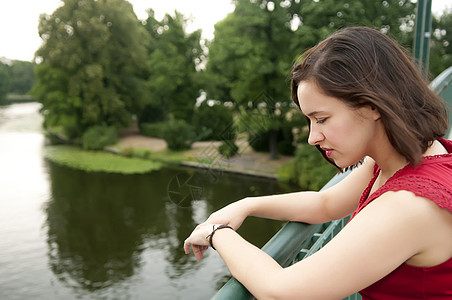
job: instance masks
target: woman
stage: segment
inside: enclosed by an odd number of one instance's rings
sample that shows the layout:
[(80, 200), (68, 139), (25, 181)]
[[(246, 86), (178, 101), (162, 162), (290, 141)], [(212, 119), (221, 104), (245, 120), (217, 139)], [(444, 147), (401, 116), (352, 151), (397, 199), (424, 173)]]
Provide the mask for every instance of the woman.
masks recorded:
[[(375, 30), (363, 27), (351, 27), (337, 32), (305, 53), (295, 65), (292, 72), (292, 98), (309, 121), (310, 131), (308, 142), (318, 148), (326, 159), (341, 169), (350, 167), (354, 170), (341, 182), (323, 192), (303, 192), (243, 199), (215, 212), (203, 224), (199, 224), (184, 244), (185, 253), (190, 253), (190, 246), (198, 260), (209, 245), (213, 245), (226, 263), (233, 276), (238, 280), (257, 298), (306, 299), (341, 299), (360, 290), (363, 299), (452, 299), (452, 153), (452, 143), (441, 138), (448, 127), (445, 106), (442, 100), (430, 91), (417, 69), (404, 52), (393, 40)], [(352, 219), (335, 238), (315, 254), (287, 268), (282, 268), (269, 256), (240, 237), (235, 231), (248, 215), (281, 220), (321, 223), (342, 218), (353, 213)]]

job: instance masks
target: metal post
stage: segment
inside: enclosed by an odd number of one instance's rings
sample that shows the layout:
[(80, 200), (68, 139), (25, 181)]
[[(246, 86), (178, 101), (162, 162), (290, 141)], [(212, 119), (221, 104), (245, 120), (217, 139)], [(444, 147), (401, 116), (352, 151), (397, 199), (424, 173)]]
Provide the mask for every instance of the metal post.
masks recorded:
[(432, 26), (432, 17), (431, 10), (432, 0), (418, 0), (417, 4), (416, 23), (416, 29), (414, 45), (414, 55), (418, 62), (423, 64), (419, 66), (423, 72), (424, 76), (428, 75), (429, 60), (430, 48), (430, 42)]

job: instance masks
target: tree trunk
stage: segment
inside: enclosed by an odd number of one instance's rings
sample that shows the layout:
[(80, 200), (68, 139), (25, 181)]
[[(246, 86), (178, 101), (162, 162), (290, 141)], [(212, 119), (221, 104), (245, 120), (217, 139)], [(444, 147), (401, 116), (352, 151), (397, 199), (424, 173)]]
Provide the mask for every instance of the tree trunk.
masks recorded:
[(277, 140), (278, 134), (277, 130), (270, 130), (269, 133), (269, 142), (270, 158), (271, 160), (275, 160), (277, 157)]

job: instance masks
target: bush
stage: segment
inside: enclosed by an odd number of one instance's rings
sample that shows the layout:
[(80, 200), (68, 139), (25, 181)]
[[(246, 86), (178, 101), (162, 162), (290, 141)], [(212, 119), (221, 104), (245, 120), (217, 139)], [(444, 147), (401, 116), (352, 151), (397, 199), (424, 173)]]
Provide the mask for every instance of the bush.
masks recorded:
[[(200, 140), (228, 140), (232, 139), (230, 135), (235, 133), (232, 128), (233, 122), (233, 117), (231, 109), (228, 108), (221, 104), (209, 106), (205, 100), (201, 104), (194, 112), (192, 119), (192, 123), (198, 135)], [(225, 134), (229, 136), (226, 139), (224, 136)]]
[(156, 104), (152, 103), (149, 103), (142, 109), (141, 113), (138, 117), (138, 122), (140, 130), (144, 124), (155, 123), (163, 122), (166, 118), (165, 113), (161, 105)]
[(306, 190), (318, 190), (324, 186), (337, 172), (336, 168), (324, 160), (322, 156), (316, 148), (305, 143), (299, 145), (298, 149), (296, 150), (295, 157), (278, 171), (278, 178), (283, 181), (294, 183)]
[(115, 127), (101, 126), (95, 126), (88, 128), (82, 136), (82, 145), (85, 150), (100, 150), (104, 149), (107, 145), (111, 145), (117, 143), (117, 133)]
[(251, 147), (254, 151), (261, 152), (269, 152), (269, 132), (256, 132), (248, 135), (248, 142)]
[(165, 123), (162, 130), (163, 136), (170, 150), (178, 150), (189, 149), (195, 140), (195, 133), (193, 127), (182, 120), (172, 120)]
[(165, 123), (161, 122), (157, 123), (145, 123), (141, 124), (140, 128), (140, 132), (141, 134), (146, 136), (160, 138), (164, 138), (163, 130), (164, 132)]
[(291, 141), (285, 140), (281, 140), (283, 141), (278, 142), (277, 147), (278, 154), (279, 153), (283, 155), (287, 155), (289, 156), (294, 154), (296, 148), (295, 147)]
[[(293, 136), (291, 132), (291, 127), (281, 129), (277, 131), (277, 149), (278, 153), (285, 155), (293, 155), (295, 151), (295, 147), (293, 145)], [(257, 132), (249, 135), (248, 140), (249, 144), (255, 151), (260, 152), (270, 152), (269, 146), (270, 132)]]
[(239, 148), (235, 143), (234, 141), (223, 141), (223, 143), (219, 146), (218, 150), (221, 155), (227, 159), (232, 157), (238, 153)]

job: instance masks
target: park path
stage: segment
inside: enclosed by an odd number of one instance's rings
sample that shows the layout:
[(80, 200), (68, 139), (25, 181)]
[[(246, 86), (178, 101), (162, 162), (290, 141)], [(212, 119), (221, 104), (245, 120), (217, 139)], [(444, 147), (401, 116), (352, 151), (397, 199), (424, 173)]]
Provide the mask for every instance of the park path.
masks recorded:
[[(188, 159), (181, 164), (187, 166), (209, 168), (215, 168), (238, 173), (272, 178), (276, 178), (277, 169), (286, 163), (290, 161), (291, 157), (285, 156), (280, 156), (275, 160), (271, 160), (268, 153), (263, 153), (255, 152), (252, 148), (247, 145), (246, 141), (238, 141), (239, 150), (239, 154), (229, 159), (220, 158), (217, 149), (221, 142), (214, 142), (208, 141), (206, 142), (195, 142), (190, 150), (184, 151), (183, 155)], [(167, 147), (166, 142), (162, 139), (140, 135), (137, 128), (130, 128), (121, 132), (117, 147), (124, 149), (130, 148), (148, 150), (155, 152), (165, 151)], [(208, 164), (200, 162), (212, 161)]]

